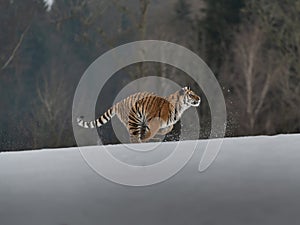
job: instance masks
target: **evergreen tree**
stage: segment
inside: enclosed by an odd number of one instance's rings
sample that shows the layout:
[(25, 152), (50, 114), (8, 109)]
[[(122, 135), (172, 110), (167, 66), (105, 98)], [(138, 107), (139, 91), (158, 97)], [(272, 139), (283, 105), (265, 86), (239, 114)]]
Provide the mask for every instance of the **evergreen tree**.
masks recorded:
[(206, 4), (206, 8), (204, 9), (205, 17), (199, 21), (199, 33), (200, 31), (199, 39), (200, 45), (203, 49), (200, 50), (203, 51), (204, 59), (212, 69), (214, 73), (218, 75), (219, 70), (223, 61), (224, 57), (228, 52), (232, 37), (233, 32), (240, 21), (240, 14), (241, 10), (244, 5), (244, 0), (204, 0)]

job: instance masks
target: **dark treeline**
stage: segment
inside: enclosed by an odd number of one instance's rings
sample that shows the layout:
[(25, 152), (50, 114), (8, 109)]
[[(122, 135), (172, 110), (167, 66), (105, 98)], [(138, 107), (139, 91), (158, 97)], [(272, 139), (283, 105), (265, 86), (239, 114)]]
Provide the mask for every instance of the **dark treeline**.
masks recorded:
[[(248, 0), (170, 0), (166, 1), (146, 0), (123, 1), (97, 0), (76, 0), (56, 1), (48, 9), (43, 0), (2, 0), (0, 4), (0, 107), (0, 150), (33, 149), (47, 147), (75, 146), (71, 120), (73, 95), (77, 84), (85, 70), (95, 59), (106, 51), (121, 44), (144, 39), (154, 39), (174, 42), (190, 49), (200, 56), (212, 70), (218, 79), (224, 93), (228, 115), (227, 136), (271, 134), (300, 132), (300, 66), (299, 62), (300, 46), (300, 0)], [(153, 63), (144, 63), (131, 66), (112, 77), (105, 87), (106, 95), (99, 110), (99, 115), (109, 107), (120, 89), (130, 81), (143, 76), (158, 75), (169, 78), (180, 84), (191, 84), (192, 88), (198, 88), (193, 82), (178, 76), (179, 71), (169, 66)], [(199, 112), (202, 116), (204, 129), (200, 137), (204, 139), (209, 128), (209, 108), (204, 102)], [(99, 131), (107, 143), (116, 143), (110, 124), (105, 126)]]

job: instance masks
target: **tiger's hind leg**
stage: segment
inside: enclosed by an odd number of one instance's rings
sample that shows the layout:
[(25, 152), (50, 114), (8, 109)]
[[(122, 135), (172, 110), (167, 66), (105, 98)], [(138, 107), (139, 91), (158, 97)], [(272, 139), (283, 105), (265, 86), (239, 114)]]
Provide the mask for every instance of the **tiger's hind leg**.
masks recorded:
[(169, 126), (164, 128), (160, 128), (156, 134), (155, 137), (151, 138), (150, 141), (153, 142), (162, 142), (165, 137), (165, 135), (171, 132), (173, 128), (173, 125), (171, 125)]
[(158, 130), (157, 134), (162, 135), (166, 135), (168, 133), (173, 129), (173, 125), (170, 125), (170, 126), (163, 128), (159, 129), (159, 132)]
[(153, 138), (157, 133), (160, 128), (160, 123), (158, 119), (154, 119), (144, 124), (132, 123), (130, 123), (129, 131), (131, 144), (132, 143), (135, 143), (146, 142)]
[(144, 134), (141, 136), (141, 140), (142, 142), (146, 142), (153, 138), (156, 135), (160, 128), (160, 120), (158, 118), (154, 118), (156, 119), (153, 119), (147, 123), (147, 129), (146, 129)]

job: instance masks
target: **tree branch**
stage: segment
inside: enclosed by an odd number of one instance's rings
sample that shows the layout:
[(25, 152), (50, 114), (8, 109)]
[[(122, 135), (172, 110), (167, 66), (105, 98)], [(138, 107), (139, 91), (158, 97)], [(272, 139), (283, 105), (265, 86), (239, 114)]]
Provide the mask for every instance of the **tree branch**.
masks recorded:
[(12, 52), (12, 53), (8, 59), (2, 67), (1, 70), (4, 70), (9, 64), (13, 59), (17, 51), (20, 47), (23, 41), (24, 37), (26, 33), (29, 29), (30, 25), (28, 25), (21, 35), (18, 42)]

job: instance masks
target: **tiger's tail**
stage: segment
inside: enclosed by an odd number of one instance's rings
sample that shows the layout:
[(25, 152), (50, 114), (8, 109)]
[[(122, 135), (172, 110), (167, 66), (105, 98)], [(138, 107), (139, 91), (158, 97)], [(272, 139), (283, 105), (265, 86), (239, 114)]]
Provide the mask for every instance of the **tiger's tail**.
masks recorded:
[(98, 118), (94, 120), (90, 121), (84, 121), (84, 118), (82, 116), (78, 118), (77, 119), (77, 124), (82, 127), (85, 128), (93, 128), (100, 127), (104, 124), (106, 124), (115, 114), (115, 110), (113, 106), (112, 108), (108, 109), (105, 113)]

